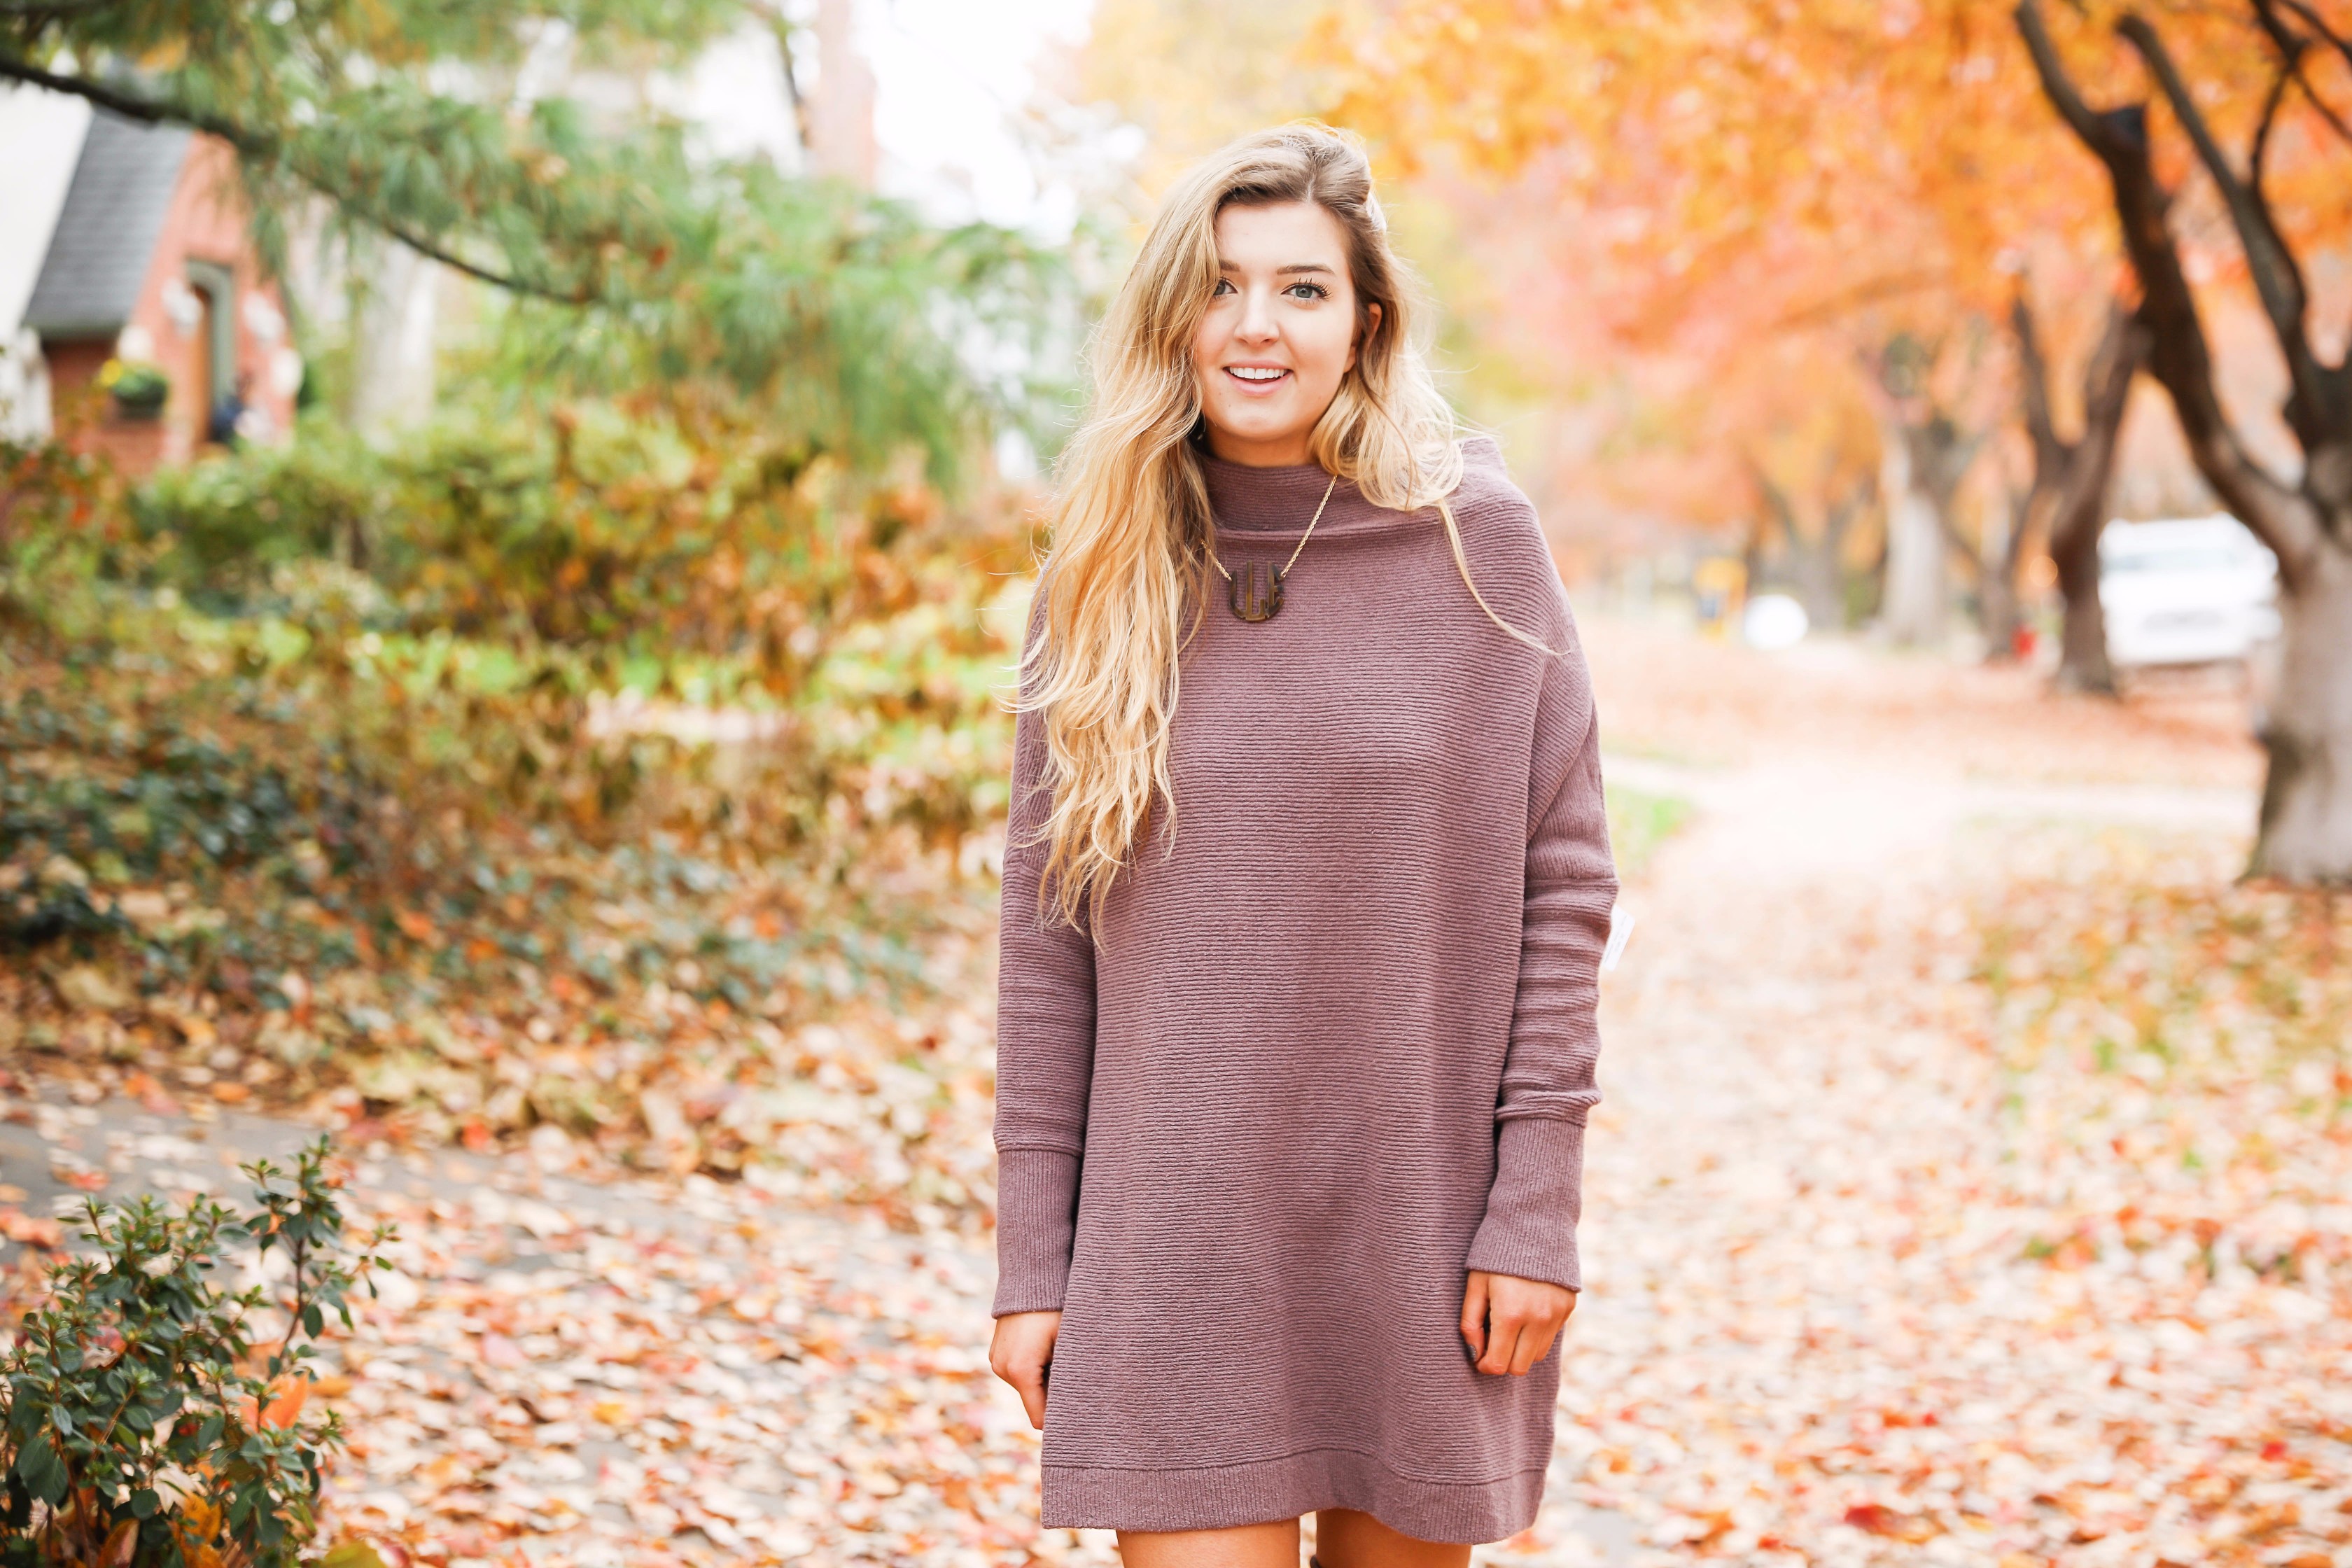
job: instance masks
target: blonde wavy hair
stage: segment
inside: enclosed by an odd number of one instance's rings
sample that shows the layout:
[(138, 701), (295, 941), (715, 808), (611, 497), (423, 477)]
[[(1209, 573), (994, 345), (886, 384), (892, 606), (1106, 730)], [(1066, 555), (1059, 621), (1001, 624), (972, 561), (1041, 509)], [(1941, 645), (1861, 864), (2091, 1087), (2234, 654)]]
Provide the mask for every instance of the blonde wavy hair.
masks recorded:
[(1214, 223), (1226, 206), (1313, 202), (1333, 216), (1345, 234), (1360, 323), (1357, 360), (1309, 437), (1313, 460), (1381, 506), (1408, 511), (1438, 505), (1465, 582), (1468, 569), (1445, 498), (1464, 473), (1456, 418), (1432, 375), (1416, 333), (1420, 312), (1406, 269), (1391, 249), (1365, 153), (1358, 141), (1320, 122), (1298, 121), (1243, 138), (1192, 169), (1169, 194), (1092, 343), (1093, 400), (1059, 467), (1048, 553), (1041, 571), (1042, 616), (1023, 658), (1021, 707), (1041, 716), (1052, 801), (1036, 839), (1049, 847), (1039, 896), (1049, 913), (1074, 925), (1099, 905), (1144, 838), (1157, 806), (1175, 829), (1170, 744), (1180, 695), (1181, 654), (1207, 603), (1214, 525), (1193, 443), (1202, 415), (1192, 345), (1220, 276)]

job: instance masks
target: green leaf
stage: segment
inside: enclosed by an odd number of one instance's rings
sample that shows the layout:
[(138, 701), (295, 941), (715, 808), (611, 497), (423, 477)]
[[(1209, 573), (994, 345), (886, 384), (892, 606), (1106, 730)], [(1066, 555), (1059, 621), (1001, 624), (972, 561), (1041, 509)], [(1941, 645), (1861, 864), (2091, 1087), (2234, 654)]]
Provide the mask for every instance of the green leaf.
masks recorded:
[(141, 1520), (145, 1520), (155, 1514), (161, 1505), (160, 1495), (152, 1488), (142, 1488), (132, 1494), (130, 1505), (134, 1515)]
[(68, 1486), (68, 1475), (62, 1458), (45, 1436), (37, 1436), (20, 1449), (14, 1470), (34, 1497), (53, 1506), (64, 1497)]

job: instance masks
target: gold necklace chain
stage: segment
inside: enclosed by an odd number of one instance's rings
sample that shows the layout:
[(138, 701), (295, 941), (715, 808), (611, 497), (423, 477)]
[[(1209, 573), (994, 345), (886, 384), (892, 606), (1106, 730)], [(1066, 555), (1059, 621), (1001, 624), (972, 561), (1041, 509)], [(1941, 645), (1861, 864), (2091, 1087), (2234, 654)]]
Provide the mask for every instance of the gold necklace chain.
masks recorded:
[[(1291, 556), (1276, 574), (1276, 584), (1285, 580), (1309, 540), (1336, 487), (1338, 476), (1334, 474), (1306, 531)], [(1230, 584), (1234, 579), (1232, 572), (1224, 566), (1212, 546), (1207, 552), (1212, 563)]]

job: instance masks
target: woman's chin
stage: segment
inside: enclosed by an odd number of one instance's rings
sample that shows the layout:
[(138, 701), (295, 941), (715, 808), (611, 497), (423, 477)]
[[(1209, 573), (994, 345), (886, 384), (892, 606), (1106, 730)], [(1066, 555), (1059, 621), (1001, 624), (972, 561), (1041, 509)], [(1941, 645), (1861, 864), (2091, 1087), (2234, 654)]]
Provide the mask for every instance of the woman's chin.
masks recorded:
[(1213, 414), (1208, 417), (1212, 431), (1220, 445), (1249, 449), (1255, 461), (1268, 460), (1255, 455), (1265, 450), (1301, 445), (1313, 428), (1313, 420), (1302, 422), (1293, 419), (1249, 418), (1223, 419)]

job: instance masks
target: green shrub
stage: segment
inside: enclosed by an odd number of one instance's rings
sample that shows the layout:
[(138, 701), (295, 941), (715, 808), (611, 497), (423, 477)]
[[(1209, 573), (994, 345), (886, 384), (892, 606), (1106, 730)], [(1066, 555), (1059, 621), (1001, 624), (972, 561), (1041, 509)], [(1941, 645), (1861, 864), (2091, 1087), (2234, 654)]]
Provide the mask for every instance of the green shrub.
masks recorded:
[[(257, 1184), (254, 1211), (243, 1215), (202, 1197), (173, 1215), (151, 1196), (118, 1208), (89, 1203), (85, 1236), (94, 1253), (51, 1268), (49, 1303), (27, 1315), (0, 1370), (0, 1465), (6, 1478), (5, 1513), (0, 1513), (0, 1564), (196, 1568), (205, 1563), (290, 1564), (314, 1531), (323, 1455), (341, 1440), (338, 1417), (304, 1418), (311, 1345), (331, 1312), (349, 1325), (348, 1294), (368, 1268), (390, 1267), (372, 1250), (391, 1237), (380, 1228), (356, 1256), (346, 1247), (323, 1137), (287, 1173), (262, 1161), (244, 1168)], [(211, 1277), (246, 1244), (286, 1261), (278, 1282), (229, 1292)]]
[(267, 587), (270, 567), (306, 557), (327, 555), (363, 564), (382, 525), (385, 476), (382, 463), (364, 443), (325, 420), (307, 421), (291, 442), (280, 446), (248, 447), (182, 468), (161, 468), (131, 495), (131, 513), (140, 536), (157, 550), (152, 574), (161, 581), (187, 592), (248, 595)]
[(91, 886), (186, 878), (203, 882), (257, 862), (306, 852), (338, 868), (353, 856), (372, 790), (347, 756), (331, 746), (286, 750), (268, 759), (188, 727), (189, 715), (163, 701), (128, 717), (101, 704), (68, 705), (36, 689), (12, 701), (0, 695), (0, 952), (70, 935), (131, 929), (121, 917), (92, 897)]

